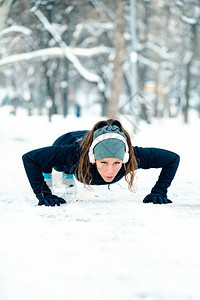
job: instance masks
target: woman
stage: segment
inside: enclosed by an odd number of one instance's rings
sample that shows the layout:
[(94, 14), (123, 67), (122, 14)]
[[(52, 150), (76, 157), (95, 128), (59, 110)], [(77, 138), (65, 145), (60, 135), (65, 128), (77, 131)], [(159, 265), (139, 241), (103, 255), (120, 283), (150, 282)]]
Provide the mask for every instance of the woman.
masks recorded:
[(81, 181), (85, 185), (102, 185), (115, 183), (125, 176), (126, 181), (130, 190), (133, 190), (133, 186), (134, 174), (136, 169), (162, 168), (160, 175), (150, 194), (145, 197), (143, 201), (145, 203), (153, 202), (155, 204), (165, 204), (173, 202), (167, 198), (167, 190), (171, 183), (175, 175), (179, 162), (179, 156), (175, 153), (166, 150), (154, 148), (145, 148), (132, 146), (129, 135), (118, 120), (108, 119), (110, 120), (97, 122), (91, 131), (77, 131), (68, 133), (58, 138), (52, 146), (31, 151), (23, 155), (22, 159), (31, 186), (39, 201), (38, 205), (48, 205), (52, 206), (66, 203), (66, 201), (60, 197), (53, 195), (45, 180), (51, 177), (52, 168), (58, 171), (64, 172), (66, 182), (70, 181), (74, 173), (77, 180)]

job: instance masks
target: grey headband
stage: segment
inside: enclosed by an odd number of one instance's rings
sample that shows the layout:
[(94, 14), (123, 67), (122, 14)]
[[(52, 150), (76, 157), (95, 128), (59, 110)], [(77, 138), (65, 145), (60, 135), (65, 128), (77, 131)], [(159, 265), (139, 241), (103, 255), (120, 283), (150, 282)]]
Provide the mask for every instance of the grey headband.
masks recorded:
[(89, 158), (91, 163), (95, 163), (96, 158), (97, 159), (110, 158), (115, 158), (122, 159), (125, 164), (127, 162), (129, 158), (128, 147), (125, 134), (121, 131), (120, 131), (119, 127), (115, 125), (111, 126), (112, 125), (107, 125), (95, 131), (93, 135), (93, 142), (89, 150)]

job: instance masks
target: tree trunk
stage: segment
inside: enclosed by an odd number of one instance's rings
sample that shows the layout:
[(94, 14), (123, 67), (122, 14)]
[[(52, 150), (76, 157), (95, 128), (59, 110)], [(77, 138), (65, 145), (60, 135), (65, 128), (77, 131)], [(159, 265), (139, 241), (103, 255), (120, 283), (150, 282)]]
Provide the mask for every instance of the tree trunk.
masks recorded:
[(184, 122), (187, 123), (189, 122), (189, 116), (190, 100), (190, 96), (191, 74), (191, 67), (194, 57), (197, 56), (196, 53), (197, 49), (196, 45), (197, 35), (197, 23), (195, 24), (193, 24), (191, 28), (192, 36), (192, 41), (191, 39), (192, 45), (192, 55), (186, 65), (186, 79), (185, 96), (185, 105), (183, 110), (184, 114)]
[(5, 1), (1, 1), (0, 10), (0, 31), (4, 28), (6, 20), (7, 20), (7, 17), (9, 13), (10, 8), (12, 5), (13, 0), (3, 0)]
[(108, 106), (107, 113), (109, 118), (117, 118), (118, 112), (119, 101), (122, 84), (123, 76), (123, 65), (125, 53), (125, 43), (123, 31), (124, 26), (123, 13), (123, 1), (116, 1), (116, 18), (115, 25), (114, 40), (115, 56), (113, 64), (113, 76), (111, 84), (111, 97), (109, 103), (108, 101)]
[(184, 115), (184, 122), (187, 123), (188, 123), (188, 115), (189, 107), (190, 91), (190, 69), (191, 61), (187, 64), (186, 69), (186, 83), (185, 94), (185, 98)]
[(63, 87), (62, 85), (62, 89), (63, 105), (63, 116), (65, 119), (68, 114), (68, 108), (69, 104), (68, 99), (69, 90), (68, 92), (69, 80), (68, 76), (69, 68), (69, 64), (67, 60), (66, 60), (62, 63), (64, 64), (63, 73), (63, 80), (65, 83)]

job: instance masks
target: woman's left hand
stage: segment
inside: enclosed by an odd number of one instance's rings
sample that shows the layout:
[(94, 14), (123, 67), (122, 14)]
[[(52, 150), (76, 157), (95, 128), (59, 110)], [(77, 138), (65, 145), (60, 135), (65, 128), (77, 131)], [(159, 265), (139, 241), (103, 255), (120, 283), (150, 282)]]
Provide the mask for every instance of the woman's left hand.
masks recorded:
[(161, 204), (165, 204), (172, 203), (172, 201), (166, 198), (168, 197), (164, 196), (163, 196), (159, 194), (155, 193), (152, 193), (148, 195), (144, 198), (143, 202), (146, 203)]

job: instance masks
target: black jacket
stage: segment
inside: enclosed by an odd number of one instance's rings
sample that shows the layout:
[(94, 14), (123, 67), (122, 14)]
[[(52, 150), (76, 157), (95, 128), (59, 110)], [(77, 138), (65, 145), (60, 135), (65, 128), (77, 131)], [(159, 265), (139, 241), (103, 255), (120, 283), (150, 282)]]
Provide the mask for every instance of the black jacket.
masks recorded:
[[(50, 173), (54, 167), (57, 171), (64, 171), (70, 173), (76, 173), (77, 165), (78, 167), (81, 152), (80, 143), (87, 131), (75, 131), (63, 135), (56, 140), (52, 146), (42, 148), (31, 151), (23, 155), (22, 157), (25, 169), (31, 186), (35, 194), (50, 192), (50, 190), (46, 184), (43, 176), (41, 172)], [(152, 191), (160, 194), (164, 196), (167, 194), (167, 189), (170, 185), (175, 175), (180, 159), (176, 153), (158, 148), (145, 148), (134, 146), (133, 149), (138, 164), (138, 168), (146, 169), (153, 168), (162, 168), (159, 178), (152, 190)], [(90, 170), (93, 177), (91, 184), (94, 185), (103, 185), (107, 184), (100, 175), (97, 170), (96, 165), (91, 164), (91, 168)], [(114, 179), (111, 184), (120, 180), (125, 174), (124, 165), (122, 167)]]

